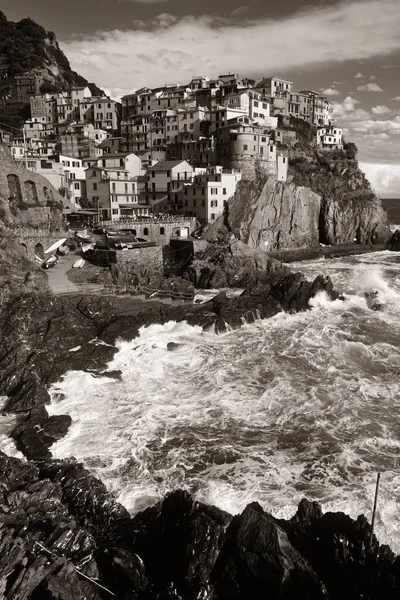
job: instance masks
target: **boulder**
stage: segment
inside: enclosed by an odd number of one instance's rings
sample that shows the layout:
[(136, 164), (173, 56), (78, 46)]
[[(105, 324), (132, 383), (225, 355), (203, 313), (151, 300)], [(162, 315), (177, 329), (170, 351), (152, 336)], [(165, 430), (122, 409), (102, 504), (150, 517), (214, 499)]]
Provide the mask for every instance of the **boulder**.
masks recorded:
[(264, 512), (258, 504), (254, 503), (246, 507), (241, 515), (234, 518), (228, 529), (213, 575), (213, 582), (219, 599), (250, 598), (254, 599), (275, 598), (290, 599), (295, 598), (321, 599), (327, 596), (325, 588), (311, 566), (291, 544), (286, 533), (272, 517)]
[(392, 235), (387, 244), (387, 250), (392, 251), (400, 251), (400, 230), (396, 230)]

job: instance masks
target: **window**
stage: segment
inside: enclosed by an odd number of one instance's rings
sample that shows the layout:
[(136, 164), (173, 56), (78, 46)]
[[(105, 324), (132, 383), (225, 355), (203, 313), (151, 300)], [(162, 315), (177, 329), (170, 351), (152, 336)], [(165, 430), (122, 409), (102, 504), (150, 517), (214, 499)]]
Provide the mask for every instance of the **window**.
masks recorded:
[(147, 236), (149, 235), (149, 231), (147, 227), (145, 227), (143, 231), (143, 233), (146, 237)]
[(97, 173), (95, 172), (97, 171), (92, 171), (92, 176), (95, 177)]
[(80, 184), (79, 182), (75, 182), (74, 185), (74, 189), (79, 190), (80, 188)]
[(244, 148), (244, 151), (248, 150), (248, 145), (244, 145), (243, 150)]
[(97, 183), (93, 183), (93, 191), (97, 191)]
[(286, 157), (283, 157), (283, 162), (285, 165), (286, 161)]
[(215, 195), (218, 194), (218, 188), (211, 188), (210, 191), (211, 195)]
[(116, 189), (116, 184), (114, 183), (112, 183), (112, 192), (115, 193)]
[(193, 199), (193, 207), (196, 207), (196, 199)]
[(213, 213), (212, 212), (210, 216), (211, 220), (215, 220), (215, 214)]
[(259, 105), (258, 101), (254, 101), (254, 106), (256, 107), (260, 106)]
[(227, 193), (227, 189), (225, 188), (223, 188), (223, 194), (226, 195)]

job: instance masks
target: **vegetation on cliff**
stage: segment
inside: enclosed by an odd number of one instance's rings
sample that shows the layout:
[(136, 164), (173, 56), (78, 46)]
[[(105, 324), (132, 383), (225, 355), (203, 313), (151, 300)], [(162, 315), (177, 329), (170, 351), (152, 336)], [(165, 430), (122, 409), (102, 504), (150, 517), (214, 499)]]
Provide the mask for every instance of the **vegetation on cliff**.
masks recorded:
[(291, 118), (289, 125), (284, 125), (280, 118), (279, 128), (294, 130), (297, 136), (296, 142), (286, 147), (289, 157), (289, 169), (287, 183), (278, 182), (275, 177), (259, 173), (254, 181), (243, 180), (239, 183), (235, 195), (229, 202), (225, 214), (209, 227), (206, 235), (207, 239), (233, 234), (251, 247), (272, 251), (316, 246), (320, 243), (330, 245), (386, 243), (390, 236), (387, 215), (358, 164), (356, 145), (350, 142), (345, 143), (343, 150), (324, 151), (316, 146), (316, 128), (301, 119)]
[(46, 30), (30, 18), (23, 19), (16, 23), (7, 20), (6, 16), (0, 10), (0, 63), (3, 80), (12, 79), (17, 75), (35, 69), (44, 70), (54, 79), (54, 83), (44, 84), (43, 92), (49, 92), (65, 90), (72, 86), (88, 86), (94, 95), (100, 95), (104, 93), (94, 83), (90, 83), (83, 77), (71, 69), (68, 59), (59, 47), (55, 34)]

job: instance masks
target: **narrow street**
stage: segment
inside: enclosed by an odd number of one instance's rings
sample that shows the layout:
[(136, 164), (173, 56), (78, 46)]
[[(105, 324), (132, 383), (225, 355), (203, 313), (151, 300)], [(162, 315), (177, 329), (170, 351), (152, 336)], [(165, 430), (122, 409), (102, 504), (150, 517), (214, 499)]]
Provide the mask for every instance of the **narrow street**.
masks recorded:
[(80, 257), (80, 253), (71, 252), (65, 256), (59, 256), (59, 262), (55, 266), (50, 268), (46, 271), (48, 278), (48, 284), (54, 294), (61, 294), (78, 292), (81, 290), (75, 284), (68, 279), (67, 273), (71, 268), (73, 263)]

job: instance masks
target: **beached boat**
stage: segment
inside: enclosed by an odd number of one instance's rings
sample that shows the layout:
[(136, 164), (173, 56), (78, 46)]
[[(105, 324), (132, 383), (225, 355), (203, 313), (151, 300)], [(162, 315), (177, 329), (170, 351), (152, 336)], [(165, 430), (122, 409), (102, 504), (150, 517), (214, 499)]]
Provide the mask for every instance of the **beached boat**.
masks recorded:
[(76, 234), (75, 234), (78, 240), (84, 242), (88, 243), (89, 242), (93, 242), (93, 237), (88, 233), (84, 231), (80, 232), (76, 232)]
[(83, 244), (81, 249), (83, 253), (87, 252), (89, 250), (94, 248), (95, 246), (95, 244), (93, 243), (89, 243), (87, 244)]
[(59, 261), (58, 257), (56, 255), (52, 255), (44, 261), (42, 266), (43, 266), (44, 269), (47, 269), (56, 265)]
[(59, 240), (58, 240), (48, 248), (46, 249), (44, 253), (47, 254), (51, 253), (55, 251), (61, 247), (67, 239), (68, 238), (63, 238)]
[(83, 268), (85, 264), (86, 261), (82, 258), (80, 258), (73, 263), (72, 267), (75, 268)]

